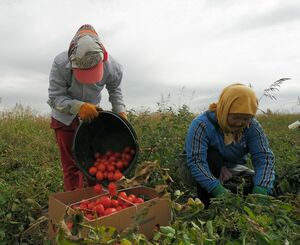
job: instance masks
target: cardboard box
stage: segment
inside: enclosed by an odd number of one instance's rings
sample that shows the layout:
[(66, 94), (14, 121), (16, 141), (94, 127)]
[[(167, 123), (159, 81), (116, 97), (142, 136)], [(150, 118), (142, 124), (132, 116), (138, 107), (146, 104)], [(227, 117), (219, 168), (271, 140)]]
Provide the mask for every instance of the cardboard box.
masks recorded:
[[(156, 225), (168, 225), (171, 219), (171, 214), (170, 201), (164, 198), (160, 198), (154, 189), (142, 186), (120, 190), (118, 191), (124, 191), (128, 194), (134, 194), (137, 196), (145, 196), (145, 202), (140, 204), (129, 207), (107, 216), (100, 217), (96, 220), (92, 220), (84, 219), (84, 222), (96, 226), (97, 224), (101, 226), (111, 226), (116, 228), (120, 232), (130, 226), (134, 221), (136, 216), (142, 212), (146, 213), (139, 223), (139, 232), (145, 234), (147, 238), (152, 238), (154, 229)], [(106, 189), (102, 195), (98, 196), (93, 192), (93, 187), (67, 192), (63, 192), (54, 194), (49, 197), (49, 238), (52, 239), (55, 237), (57, 230), (57, 225), (63, 218), (67, 209), (72, 212), (70, 206), (84, 199), (89, 199), (102, 196), (107, 194)], [(83, 229), (81, 235), (86, 236), (88, 231)]]

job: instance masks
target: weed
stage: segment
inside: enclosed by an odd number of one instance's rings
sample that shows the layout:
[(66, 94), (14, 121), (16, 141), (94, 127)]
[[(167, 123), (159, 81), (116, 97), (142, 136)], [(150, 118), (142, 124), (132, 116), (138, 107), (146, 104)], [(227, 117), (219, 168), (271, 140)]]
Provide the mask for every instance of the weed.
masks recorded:
[[(47, 242), (47, 231), (46, 227), (47, 219), (48, 198), (49, 194), (63, 190), (62, 175), (58, 150), (53, 133), (49, 126), (50, 121), (49, 117), (42, 117), (37, 115), (29, 109), (18, 106), (14, 110), (0, 112), (0, 165), (1, 169), (0, 178), (0, 238), (1, 244), (43, 244)], [(175, 193), (178, 189), (189, 194), (192, 197), (196, 196), (194, 190), (190, 190), (185, 187), (177, 174), (177, 165), (178, 157), (183, 149), (184, 141), (190, 121), (197, 115), (190, 112), (188, 107), (184, 105), (175, 111), (170, 107), (164, 107), (154, 114), (147, 111), (137, 113), (132, 110), (129, 114), (129, 119), (137, 133), (141, 150), (137, 168), (146, 162), (157, 162), (161, 169), (153, 171), (144, 184), (153, 187), (163, 184), (161, 177), (162, 173), (168, 181), (166, 190), (175, 198)], [(300, 115), (294, 114), (285, 115), (272, 113), (268, 115), (257, 116), (267, 133), (271, 147), (276, 157), (276, 170), (278, 174), (282, 190), (288, 193), (289, 201), (293, 207), (297, 207), (299, 212), (299, 199), (297, 199), (297, 185), (299, 189), (299, 175), (300, 130), (288, 130), (289, 123), (298, 120)], [(269, 219), (262, 215), (255, 214), (255, 219), (251, 218), (251, 212), (241, 206), (241, 213), (237, 218), (231, 214), (232, 210), (218, 220), (213, 220), (209, 217), (187, 223), (187, 221), (182, 220), (174, 222), (171, 228), (163, 229), (161, 233), (176, 230), (177, 237), (183, 239), (206, 239), (208, 244), (213, 244), (208, 241), (223, 241), (219, 244), (226, 244), (227, 233), (239, 241), (247, 241), (263, 239), (259, 234), (254, 237), (252, 230), (241, 229), (247, 225), (251, 225), (252, 229), (263, 227), (270, 228), (267, 239), (273, 241), (277, 239), (272, 232), (273, 227), (269, 225)], [(285, 234), (287, 238), (293, 235), (295, 231), (283, 225), (280, 240)], [(183, 204), (188, 200), (180, 197), (179, 201)], [(201, 215), (209, 215), (209, 209)], [(157, 241), (164, 239), (163, 233)], [(241, 205), (246, 205), (243, 199)], [(283, 221), (278, 221), (280, 226)], [(169, 180), (169, 175), (173, 181)], [(230, 227), (230, 233), (227, 232)]]

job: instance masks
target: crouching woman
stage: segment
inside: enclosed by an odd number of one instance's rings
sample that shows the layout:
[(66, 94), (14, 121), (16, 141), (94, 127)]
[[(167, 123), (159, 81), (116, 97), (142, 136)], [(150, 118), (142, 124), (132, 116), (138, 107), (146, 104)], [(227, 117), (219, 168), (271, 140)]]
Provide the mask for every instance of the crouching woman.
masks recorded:
[[(193, 120), (188, 130), (185, 143), (185, 147), (186, 159), (185, 164), (191, 176), (195, 181), (197, 188), (197, 193), (202, 202), (208, 207), (210, 197), (218, 197), (230, 191), (224, 187), (224, 183), (229, 180), (235, 175), (247, 174), (252, 176), (252, 180), (251, 193), (268, 195), (272, 194), (273, 184), (275, 178), (274, 163), (274, 156), (271, 150), (266, 136), (260, 124), (254, 117), (258, 108), (258, 102), (254, 91), (248, 86), (241, 84), (233, 84), (224, 88), (220, 95), (217, 103), (213, 103), (209, 106), (209, 110), (198, 116)], [(250, 169), (245, 166), (247, 156), (250, 156), (254, 170)]]

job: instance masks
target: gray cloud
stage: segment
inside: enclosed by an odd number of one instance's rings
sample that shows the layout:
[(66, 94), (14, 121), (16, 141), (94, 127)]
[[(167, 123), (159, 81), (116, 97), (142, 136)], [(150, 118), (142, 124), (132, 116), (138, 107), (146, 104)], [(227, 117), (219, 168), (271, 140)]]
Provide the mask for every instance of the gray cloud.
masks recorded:
[[(128, 109), (141, 107), (155, 109), (163, 96), (171, 105), (178, 106), (186, 104), (196, 111), (202, 110), (210, 103), (216, 100), (221, 89), (230, 83), (237, 82), (251, 83), (259, 94), (274, 81), (282, 77), (291, 77), (293, 82), (282, 85), (277, 102), (262, 100), (262, 107), (274, 106), (279, 109), (288, 102), (293, 109), (300, 94), (300, 52), (298, 41), (300, 37), (299, 18), (300, 4), (296, 1), (275, 0), (271, 2), (251, 1), (182, 1), (178, 0), (162, 1), (115, 0), (105, 1), (76, 1), (42, 0), (38, 2), (31, 0), (19, 1), (0, 1), (0, 51), (1, 55), (0, 62), (0, 108), (12, 106), (17, 102), (32, 106), (43, 112), (48, 110), (47, 99), (48, 75), (55, 55), (67, 49), (70, 41), (81, 24), (90, 23), (97, 29), (104, 44), (111, 55), (121, 62), (124, 68), (122, 88)], [(105, 94), (103, 101), (105, 107), (110, 108)]]
[(293, 22), (300, 22), (300, 8), (299, 4), (286, 2), (286, 6), (279, 4), (272, 9), (268, 9), (260, 12), (258, 8), (256, 13), (255, 10), (252, 11), (247, 15), (241, 18), (237, 26), (241, 30), (248, 30), (260, 28), (265, 28), (283, 24), (287, 23), (291, 24)]

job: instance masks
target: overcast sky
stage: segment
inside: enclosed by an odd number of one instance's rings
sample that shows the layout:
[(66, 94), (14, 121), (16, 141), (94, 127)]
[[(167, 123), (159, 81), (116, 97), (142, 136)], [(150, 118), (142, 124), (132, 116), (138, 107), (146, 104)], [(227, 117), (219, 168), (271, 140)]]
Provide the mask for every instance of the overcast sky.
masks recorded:
[[(269, 108), (277, 111), (300, 112), (300, 0), (251, 0), (247, 1), (221, 0), (92, 0), (88, 1), (64, 0), (0, 0), (0, 109), (12, 108), (16, 103), (28, 106), (41, 113), (49, 113), (50, 109), (47, 103), (48, 76), (54, 57), (59, 53), (67, 49), (70, 41), (79, 27), (87, 23), (94, 26), (109, 53), (121, 63), (124, 69), (122, 88), (127, 109), (144, 110), (157, 110), (157, 103), (162, 103), (162, 97), (167, 105), (177, 108), (184, 104), (188, 105), (193, 111), (201, 111), (207, 108), (208, 104), (217, 100), (219, 94), (223, 87), (235, 82), (251, 84), (259, 97), (276, 80), (287, 77), (292, 79), (284, 82), (277, 92), (273, 93), (277, 101), (262, 97), (260, 107), (263, 111)], [(107, 101), (106, 90), (101, 105), (105, 109), (112, 109)]]

